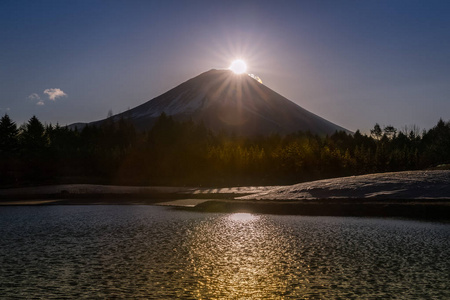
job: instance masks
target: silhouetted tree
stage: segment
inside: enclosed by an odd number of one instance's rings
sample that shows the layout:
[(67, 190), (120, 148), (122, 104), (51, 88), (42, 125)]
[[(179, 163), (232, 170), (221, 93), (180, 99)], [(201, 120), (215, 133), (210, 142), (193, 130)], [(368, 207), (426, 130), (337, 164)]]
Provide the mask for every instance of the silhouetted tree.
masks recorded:
[(384, 131), (384, 135), (385, 135), (390, 139), (394, 138), (397, 132), (397, 129), (391, 125), (387, 125), (389, 126), (385, 126), (383, 130)]
[(38, 183), (47, 180), (57, 181), (66, 178), (78, 178), (90, 182), (129, 184), (201, 185), (280, 184), (284, 184), (329, 177), (361, 174), (377, 172), (407, 170), (430, 167), (450, 162), (450, 123), (440, 120), (435, 127), (420, 135), (416, 129), (398, 131), (392, 126), (387, 126), (382, 130), (377, 123), (370, 134), (337, 132), (329, 136), (319, 136), (306, 132), (299, 132), (285, 136), (277, 135), (254, 137), (241, 137), (223, 133), (212, 133), (202, 124), (196, 124), (191, 121), (179, 122), (163, 113), (148, 132), (137, 131), (131, 122), (125, 118), (115, 121), (111, 118), (99, 126), (86, 126), (80, 131), (73, 131), (58, 125), (44, 125), (34, 116), (18, 130), (14, 122), (6, 115), (0, 121), (0, 184)]
[(34, 116), (22, 127), (21, 138), (21, 142), (22, 146), (25, 151), (34, 153), (38, 153), (43, 150), (47, 146), (48, 142), (47, 138), (45, 134), (45, 129), (43, 124), (38, 120), (36, 116)]
[(9, 156), (17, 151), (18, 147), (18, 130), (16, 125), (10, 118), (6, 113), (0, 120), (0, 155), (3, 159), (5, 156)]
[(379, 124), (377, 122), (374, 126), (374, 127), (370, 132), (372, 136), (373, 137), (377, 139), (380, 139), (383, 133), (382, 134), (382, 130)]
[(425, 151), (430, 163), (434, 165), (439, 164), (450, 163), (450, 124), (448, 121), (447, 123), (440, 119), (435, 127), (429, 130), (423, 137), (423, 141), (426, 146)]
[(0, 184), (12, 184), (16, 183), (19, 179), (20, 175), (20, 163), (18, 155), (19, 146), (18, 141), (18, 130), (16, 124), (11, 120), (6, 113), (0, 120)]
[(44, 125), (40, 122), (36, 116), (33, 116), (29, 121), (20, 128), (20, 134), (21, 160), (24, 165), (24, 176), (27, 181), (38, 181), (45, 180), (52, 176), (52, 169), (51, 156), (49, 150), (49, 140), (46, 134)]

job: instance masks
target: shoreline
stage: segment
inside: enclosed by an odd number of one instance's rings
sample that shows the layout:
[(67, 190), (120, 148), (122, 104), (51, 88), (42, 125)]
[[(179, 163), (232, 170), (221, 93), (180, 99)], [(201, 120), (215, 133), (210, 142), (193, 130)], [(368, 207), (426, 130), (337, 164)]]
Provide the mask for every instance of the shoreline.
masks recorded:
[(178, 209), (202, 212), (250, 213), (263, 214), (288, 215), (319, 216), (365, 217), (399, 218), (403, 218), (441, 222), (450, 222), (450, 200), (442, 200), (425, 202), (421, 201), (372, 201), (368, 202), (364, 201), (360, 202), (352, 200), (329, 201), (325, 200), (317, 201), (228, 201), (219, 200), (206, 201), (192, 208), (178, 208)]
[(152, 205), (163, 206), (178, 210), (212, 213), (241, 213), (287, 215), (322, 216), (402, 218), (442, 222), (450, 222), (450, 200), (430, 200), (400, 200), (369, 201), (352, 199), (307, 201), (259, 200), (213, 199), (190, 198), (166, 199), (136, 198), (106, 198), (102, 199), (89, 197), (89, 198), (55, 199), (36, 199), (5, 201), (0, 201), (0, 207), (13, 206), (43, 206), (66, 205)]
[(157, 205), (198, 212), (245, 212), (261, 214), (326, 216), (391, 217), (421, 219), (450, 222), (450, 171), (407, 171), (403, 172), (373, 174), (321, 180), (286, 186), (264, 186), (213, 188), (197, 187), (117, 186), (82, 184), (59, 185), (4, 189), (0, 189), (0, 206), (47, 205)]
[(178, 210), (212, 213), (243, 213), (285, 215), (320, 216), (367, 217), (402, 218), (440, 222), (450, 222), (450, 199), (339, 199), (293, 200), (262, 200), (236, 199), (243, 194), (192, 194), (188, 195), (176, 193), (170, 194), (156, 194), (77, 194), (64, 197), (60, 194), (46, 194), (21, 196), (17, 195), (12, 199), (7, 200), (2, 197), (0, 199), (0, 207), (13, 206), (43, 206), (66, 205), (152, 205), (163, 206)]

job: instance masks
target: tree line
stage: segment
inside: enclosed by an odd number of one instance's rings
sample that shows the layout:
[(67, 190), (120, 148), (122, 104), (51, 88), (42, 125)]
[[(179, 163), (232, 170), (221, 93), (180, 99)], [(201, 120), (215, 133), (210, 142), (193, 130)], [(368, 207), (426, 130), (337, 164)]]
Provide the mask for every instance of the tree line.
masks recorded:
[(250, 137), (233, 136), (224, 132), (213, 133), (202, 124), (196, 124), (190, 121), (178, 122), (163, 113), (149, 131), (137, 131), (130, 121), (124, 119), (114, 122), (110, 118), (100, 126), (86, 126), (79, 130), (72, 130), (64, 126), (43, 124), (34, 116), (26, 123), (19, 127), (5, 114), (0, 121), (0, 186), (11, 186), (50, 183), (89, 183), (143, 185), (253, 185), (288, 184), (324, 178), (380, 172), (410, 170), (429, 168), (450, 162), (450, 122), (439, 121), (432, 129), (419, 133), (416, 127), (399, 131), (392, 126), (381, 127), (377, 123), (369, 134), (339, 132), (326, 136), (314, 135), (308, 132), (299, 132), (285, 136), (277, 135)]

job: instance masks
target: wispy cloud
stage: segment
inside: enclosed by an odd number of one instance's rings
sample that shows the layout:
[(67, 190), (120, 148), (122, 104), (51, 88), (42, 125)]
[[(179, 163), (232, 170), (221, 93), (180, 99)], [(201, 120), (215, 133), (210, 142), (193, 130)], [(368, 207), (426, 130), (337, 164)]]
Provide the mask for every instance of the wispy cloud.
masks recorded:
[(36, 93), (32, 93), (32, 94), (28, 96), (28, 99), (35, 100), (40, 100), (40, 96)]
[(36, 104), (37, 105), (41, 106), (45, 104), (43, 100), (41, 98), (37, 93), (33, 93), (31, 94), (27, 97), (27, 98), (32, 101), (34, 102), (37, 101)]
[(67, 97), (67, 94), (62, 91), (61, 89), (57, 88), (52, 88), (48, 89), (45, 89), (43, 93), (48, 95), (49, 99), (53, 101), (54, 101), (58, 98), (63, 97)]

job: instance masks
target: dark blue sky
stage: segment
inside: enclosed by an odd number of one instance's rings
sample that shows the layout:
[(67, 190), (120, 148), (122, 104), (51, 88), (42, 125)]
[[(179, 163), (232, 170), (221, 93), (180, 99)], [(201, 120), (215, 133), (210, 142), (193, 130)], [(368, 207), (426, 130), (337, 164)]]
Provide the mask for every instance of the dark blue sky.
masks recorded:
[(226, 68), (234, 58), (243, 58), (249, 65), (248, 72), (258, 75), (267, 86), (314, 113), (351, 130), (360, 129), (366, 133), (377, 122), (383, 125), (391, 124), (399, 128), (414, 124), (429, 130), (440, 118), (450, 120), (450, 1), (206, 1), (39, 1), (1, 0), (0, 5), (0, 115), (7, 113), (20, 125), (35, 114), (42, 122), (66, 124), (81, 121), (92, 121), (105, 118), (110, 108), (115, 114), (134, 107), (211, 68)]

